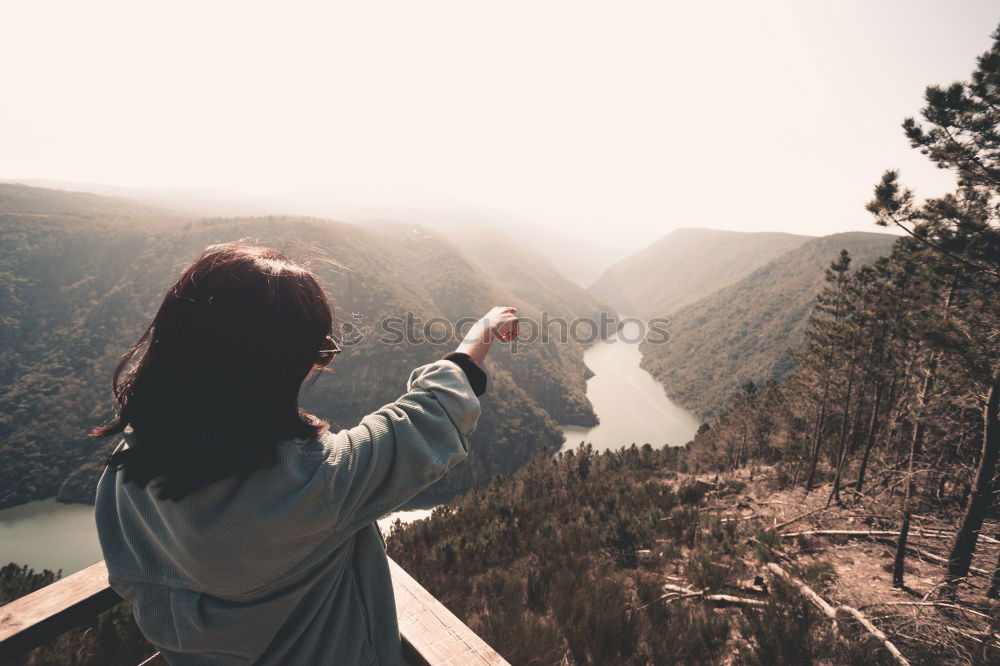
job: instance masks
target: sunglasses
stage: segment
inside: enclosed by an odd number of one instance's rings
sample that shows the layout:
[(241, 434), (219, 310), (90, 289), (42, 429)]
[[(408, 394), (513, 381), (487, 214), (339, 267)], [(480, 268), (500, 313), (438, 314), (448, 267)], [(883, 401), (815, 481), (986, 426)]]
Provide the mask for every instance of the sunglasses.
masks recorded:
[(332, 337), (327, 336), (325, 340), (325, 345), (328, 347), (317, 352), (317, 359), (315, 363), (316, 366), (322, 367), (330, 364), (336, 356), (340, 354), (341, 350), (338, 344), (334, 341)]

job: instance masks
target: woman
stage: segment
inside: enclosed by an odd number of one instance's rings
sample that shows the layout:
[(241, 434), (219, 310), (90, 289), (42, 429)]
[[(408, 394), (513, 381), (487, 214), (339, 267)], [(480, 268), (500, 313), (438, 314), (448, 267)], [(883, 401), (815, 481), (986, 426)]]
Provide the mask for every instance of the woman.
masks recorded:
[(382, 538), (375, 521), (426, 488), (466, 456), (486, 383), (482, 364), (494, 338), (511, 339), (518, 329), (515, 308), (495, 308), (474, 327), (455, 353), (412, 371), (405, 395), (364, 418), (358, 426), (333, 434), (322, 420), (297, 408), (298, 392), (305, 379), (330, 363), (339, 350), (332, 337), (333, 312), (315, 276), (273, 249), (233, 243), (211, 247), (179, 277), (141, 339), (126, 352), (115, 374), (116, 419), (92, 432), (96, 436), (124, 435), (97, 488), (96, 521), (112, 587), (132, 604), (139, 628), (171, 664), (242, 664), (399, 663), (402, 659), (391, 582)]

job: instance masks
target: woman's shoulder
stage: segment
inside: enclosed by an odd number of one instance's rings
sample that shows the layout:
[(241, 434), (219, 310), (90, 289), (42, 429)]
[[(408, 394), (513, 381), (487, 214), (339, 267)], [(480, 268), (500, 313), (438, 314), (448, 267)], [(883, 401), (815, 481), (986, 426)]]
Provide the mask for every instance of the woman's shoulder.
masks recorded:
[(269, 466), (272, 470), (276, 468), (294, 476), (310, 476), (316, 472), (328, 455), (328, 446), (325, 433), (315, 437), (287, 439), (279, 442), (275, 448), (274, 464)]
[(328, 444), (330, 432), (324, 432), (314, 437), (301, 437), (284, 440), (278, 443), (277, 450), (279, 456), (283, 455), (291, 457), (310, 458), (323, 455), (323, 452)]

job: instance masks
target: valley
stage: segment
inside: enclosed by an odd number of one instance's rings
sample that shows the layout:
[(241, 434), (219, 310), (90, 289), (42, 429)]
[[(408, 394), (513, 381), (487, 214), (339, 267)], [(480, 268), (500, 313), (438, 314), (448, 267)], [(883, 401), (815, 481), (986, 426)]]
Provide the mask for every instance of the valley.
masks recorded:
[[(455, 340), (409, 344), (381, 344), (380, 321), (407, 314), (423, 323), (440, 316), (452, 321), (485, 311), (498, 302), (508, 302), (537, 319), (542, 307), (518, 295), (533, 291), (522, 282), (494, 280), (439, 235), (418, 228), (366, 230), (354, 225), (302, 218), (266, 218), (199, 220), (175, 217), (111, 199), (61, 192), (50, 195), (31, 187), (0, 185), (4, 209), (0, 209), (0, 278), (4, 325), (0, 333), (0, 394), (6, 407), (0, 426), (0, 508), (58, 495), (61, 500), (91, 502), (101, 458), (112, 444), (85, 439), (82, 433), (110, 416), (110, 377), (118, 357), (139, 335), (174, 273), (209, 244), (243, 238), (259, 238), (308, 259), (326, 286), (352, 345), (336, 363), (335, 372), (303, 390), (303, 404), (341, 427), (398, 396), (411, 369), (452, 350)], [(442, 482), (440, 490), (456, 490), (518, 468), (540, 447), (558, 448), (563, 440), (556, 423), (590, 426), (597, 422), (585, 395), (586, 372), (581, 345), (550, 342), (521, 346), (516, 354), (501, 348), (488, 363), (493, 390), (484, 398), (484, 416), (478, 430), (482, 447)], [(548, 290), (563, 294), (557, 305), (560, 316), (572, 318), (602, 310), (600, 303), (571, 283), (548, 276)], [(41, 219), (24, 216), (40, 211), (53, 217)]]
[[(559, 451), (573, 450), (583, 441), (598, 450), (618, 449), (623, 442), (648, 443), (656, 447), (683, 445), (693, 437), (699, 424), (692, 415), (666, 398), (662, 387), (641, 367), (638, 345), (614, 338), (594, 344), (585, 351), (584, 360), (594, 375), (587, 381), (587, 398), (594, 407), (599, 424), (592, 427), (563, 425), (560, 429), (565, 439)], [(61, 570), (64, 577), (102, 559), (96, 535), (92, 507), (83, 503), (67, 503), (48, 498), (0, 510), (0, 561), (29, 563), (36, 569)], [(449, 497), (442, 497), (436, 488), (378, 522), (386, 532), (396, 519), (408, 522), (428, 517), (432, 508), (448, 501)], [(637, 331), (625, 331), (625, 339), (636, 340)], [(473, 437), (473, 448), (480, 445), (479, 437)]]
[[(638, 343), (624, 341), (636, 339), (636, 334), (625, 329), (622, 334), (596, 343), (587, 349), (584, 359), (588, 367), (594, 374), (587, 382), (587, 395), (599, 419), (599, 424), (592, 427), (566, 425), (561, 428), (566, 440), (560, 451), (567, 451), (577, 448), (583, 443), (590, 444), (597, 451), (616, 449), (633, 444), (640, 446), (648, 444), (656, 448), (667, 446), (682, 446), (693, 438), (700, 423), (692, 414), (666, 397), (663, 387), (641, 367), (641, 357)], [(634, 323), (625, 326), (639, 328)]]
[[(811, 615), (799, 597), (768, 577), (772, 589), (754, 587), (745, 580), (774, 564), (845, 606), (870, 611), (877, 603), (907, 603), (894, 590), (896, 574), (887, 547), (852, 543), (856, 534), (900, 534), (895, 512), (907, 442), (924, 437), (924, 473), (920, 486), (911, 481), (921, 529), (903, 552), (919, 552), (920, 564), (903, 564), (900, 573), (925, 595), (936, 587), (953, 524), (969, 524), (955, 513), (963, 495), (971, 496), (962, 460), (975, 455), (992, 395), (984, 377), (963, 383), (963, 365), (979, 357), (942, 344), (907, 322), (939, 318), (961, 325), (968, 336), (995, 330), (990, 283), (951, 272), (963, 287), (942, 300), (950, 273), (919, 245), (895, 235), (853, 232), (815, 238), (787, 234), (740, 234), (686, 228), (615, 264), (587, 291), (565, 278), (544, 257), (501, 233), (439, 233), (411, 223), (380, 221), (363, 227), (307, 217), (193, 219), (121, 201), (1, 185), (4, 251), (0, 253), (0, 298), (4, 299), (0, 387), (6, 409), (0, 422), (0, 559), (66, 574), (99, 559), (90, 503), (107, 445), (80, 436), (109, 414), (107, 379), (121, 349), (138, 335), (171, 275), (205, 245), (250, 236), (299, 254), (319, 274), (344, 325), (345, 350), (329, 374), (302, 392), (302, 403), (337, 428), (396, 397), (410, 368), (442, 355), (455, 340), (388, 344), (378, 334), (381, 321), (409, 312), (417, 322), (455, 320), (496, 303), (515, 304), (527, 320), (544, 314), (569, 321), (621, 317), (636, 306), (643, 316), (667, 320), (667, 341), (626, 329), (594, 341), (538, 339), (503, 347), (487, 363), (490, 385), (469, 458), (424, 495), (378, 522), (388, 533), (389, 552), (474, 629), (516, 660), (533, 653), (577, 663), (723, 661), (727, 652), (747, 650), (747, 663), (770, 663), (769, 649), (788, 650), (795, 643), (768, 628), (802, 618), (794, 659), (832, 656), (857, 661), (863, 653), (884, 662), (883, 647), (856, 633), (848, 644), (839, 643), (826, 621)], [(978, 526), (986, 541), (968, 560), (981, 579), (967, 583), (957, 596), (968, 607), (983, 615), (990, 590), (983, 579), (1000, 542), (1000, 522), (980, 514)], [(969, 643), (955, 638), (929, 648), (909, 638), (904, 628), (885, 616), (878, 623), (910, 653), (936, 659)], [(853, 534), (850, 549), (832, 550), (799, 534)], [(15, 590), (52, 578), (10, 569)], [(654, 272), (668, 287), (628, 279), (631, 271)], [(866, 607), (858, 576), (870, 577), (877, 597)], [(933, 402), (919, 388), (933, 372), (939, 387)], [(982, 622), (952, 625), (952, 630), (982, 635)], [(933, 627), (934, 611), (921, 611), (919, 622)], [(713, 611), (713, 599), (737, 599)], [(455, 566), (468, 576), (455, 583)]]
[(0, 666), (310, 663), (544, 666), (1000, 666), (1000, 30), (996, 0), (720, 3), (170, 3), (77, 3), (7, 3), (0, 13), (0, 267)]

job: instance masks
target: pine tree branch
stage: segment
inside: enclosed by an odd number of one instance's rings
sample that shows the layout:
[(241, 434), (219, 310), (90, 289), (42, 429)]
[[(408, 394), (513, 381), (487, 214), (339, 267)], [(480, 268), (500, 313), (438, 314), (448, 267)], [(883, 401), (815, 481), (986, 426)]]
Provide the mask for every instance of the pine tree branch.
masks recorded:
[(977, 272), (986, 273), (997, 279), (1000, 279), (1000, 273), (991, 268), (982, 266), (976, 263), (963, 258), (945, 249), (939, 245), (917, 235), (908, 227), (897, 219), (894, 215), (886, 212), (886, 217), (892, 221), (896, 226), (903, 230), (911, 237), (915, 240), (961, 264), (973, 269)]

